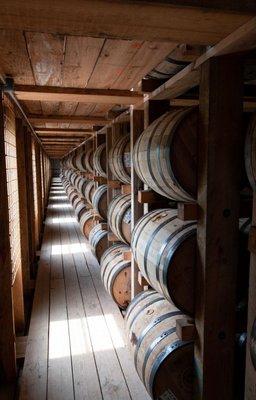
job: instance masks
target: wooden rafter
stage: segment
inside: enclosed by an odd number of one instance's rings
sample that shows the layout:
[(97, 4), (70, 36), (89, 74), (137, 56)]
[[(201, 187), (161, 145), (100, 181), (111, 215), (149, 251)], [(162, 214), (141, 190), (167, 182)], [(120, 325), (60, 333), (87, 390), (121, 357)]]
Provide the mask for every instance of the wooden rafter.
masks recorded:
[[(193, 2), (172, 0), (168, 2), (138, 1), (128, 1), (116, 0), (112, 1), (96, 0), (76, 0), (76, 7), (70, 7), (70, 2), (58, 0), (54, 4), (49, 0), (45, 0), (42, 4), (41, 0), (28, 0), (25, 8), (22, 2), (15, 0), (10, 0), (1, 5), (1, 16), (0, 29), (9, 29), (87, 36), (126, 39), (152, 40), (194, 44), (212, 44), (216, 43), (240, 26), (248, 21), (255, 10), (253, 2), (247, 1), (242, 5), (230, 0), (223, 2), (216, 0), (212, 1), (208, 0), (203, 2), (197, 1), (192, 8)], [(230, 7), (237, 10), (234, 4), (238, 4), (239, 11), (246, 11), (239, 14), (228, 9)], [(213, 8), (218, 6), (218, 10)]]
[(76, 135), (81, 136), (89, 134), (93, 132), (93, 130), (91, 129), (75, 129), (57, 128), (36, 128), (35, 131), (38, 135), (45, 135), (49, 136), (52, 134), (57, 135), (57, 134), (62, 136), (69, 135), (67, 136), (71, 135), (73, 136)]
[(78, 115), (67, 116), (63, 115), (51, 115), (31, 114), (27, 116), (29, 120), (32, 124), (38, 124), (50, 122), (51, 123), (73, 123), (89, 125), (97, 124), (99, 125), (103, 125), (108, 124), (109, 120), (103, 117), (99, 117)]
[(131, 105), (135, 104), (142, 99), (143, 95), (137, 92), (128, 90), (108, 89), (89, 89), (47, 86), (23, 85), (15, 85), (14, 90), (16, 96), (18, 100), (35, 101), (70, 102), (90, 103), (105, 104), (114, 104)]

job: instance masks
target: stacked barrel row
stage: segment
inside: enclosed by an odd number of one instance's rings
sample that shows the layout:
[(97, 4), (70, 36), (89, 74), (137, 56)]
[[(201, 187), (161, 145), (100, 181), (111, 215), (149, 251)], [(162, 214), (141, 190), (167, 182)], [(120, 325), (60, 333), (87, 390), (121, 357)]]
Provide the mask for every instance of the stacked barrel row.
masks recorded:
[[(131, 247), (134, 258), (142, 274), (148, 282), (151, 289), (141, 293), (132, 300), (126, 312), (126, 320), (128, 341), (138, 373), (153, 399), (164, 398), (190, 399), (192, 395), (193, 375), (193, 342), (180, 340), (176, 332), (176, 320), (181, 319), (191, 319), (194, 315), (196, 252), (196, 221), (184, 221), (178, 218), (177, 208), (168, 208), (154, 209), (142, 217), (131, 233), (131, 196), (119, 193), (112, 199), (104, 216), (94, 204), (94, 220), (107, 221), (109, 227), (119, 242), (110, 246), (107, 240), (107, 250), (97, 255), (100, 262), (102, 279), (106, 288), (121, 308), (125, 308), (130, 301), (130, 262), (126, 261), (124, 254)], [(161, 196), (175, 202), (196, 202), (197, 190), (197, 150), (198, 110), (194, 108), (177, 108), (172, 111), (165, 113), (142, 132), (135, 145), (132, 157), (135, 170), (142, 182)], [(108, 156), (108, 165), (114, 178), (125, 185), (130, 183), (131, 156), (129, 135), (125, 135), (115, 142)], [(85, 165), (83, 159), (88, 159), (88, 150), (84, 155), (76, 156), (66, 161), (66, 169), (64, 173), (69, 197), (78, 206), (78, 178), (72, 174), (82, 171), (81, 165)], [(245, 280), (244, 288), (237, 294), (238, 306), (246, 295), (247, 286), (244, 272), (247, 268), (248, 254), (241, 246), (240, 263), (243, 267), (238, 270), (238, 279)], [(104, 177), (106, 172), (105, 164), (99, 162), (99, 154), (104, 154), (102, 144), (92, 153), (93, 169), (98, 175)], [(240, 220), (240, 235), (243, 241), (247, 237), (250, 220)], [(90, 232), (103, 232), (103, 223), (90, 227)], [(254, 174), (254, 166), (247, 163), (247, 170)], [(96, 248), (95, 244), (90, 234), (90, 242)], [(93, 206), (93, 201), (89, 202), (87, 194), (86, 201)]]
[[(130, 227), (130, 196), (117, 195), (109, 205), (109, 210), (107, 210), (107, 185), (97, 183), (92, 179), (95, 176), (106, 178), (106, 146), (104, 142), (98, 146), (94, 152), (92, 146), (87, 146), (76, 153), (63, 160), (61, 175), (63, 184), (71, 204), (73, 206), (83, 234), (89, 241), (100, 264), (101, 270), (101, 277), (106, 289), (111, 295), (121, 309), (125, 309), (130, 302), (131, 292), (131, 272), (130, 261), (124, 260), (124, 253), (130, 250), (129, 245), (131, 236)], [(129, 135), (127, 135), (120, 140), (120, 146), (115, 146), (119, 143), (114, 144), (109, 161), (110, 167), (113, 171), (121, 174), (122, 180), (130, 181), (130, 166)], [(108, 223), (110, 228), (117, 238), (115, 244), (111, 244), (108, 240)]]
[[(129, 345), (134, 357), (135, 366), (139, 375), (153, 399), (166, 398), (191, 399), (193, 391), (193, 342), (180, 340), (176, 332), (176, 320), (185, 318), (189, 321), (194, 316), (195, 302), (196, 238), (197, 222), (179, 220), (176, 208), (160, 208), (149, 212), (139, 219), (132, 233), (131, 246), (134, 258), (142, 274), (153, 289), (141, 293), (134, 298), (127, 310), (126, 319)], [(136, 172), (142, 182), (161, 196), (177, 202), (196, 202), (197, 190), (197, 150), (198, 110), (194, 108), (181, 108), (165, 113), (144, 130), (135, 144), (133, 156), (133, 161)], [(248, 252), (243, 243), (248, 236), (250, 220), (240, 220), (240, 256), (238, 274), (241, 289), (237, 294), (238, 314), (247, 295)]]

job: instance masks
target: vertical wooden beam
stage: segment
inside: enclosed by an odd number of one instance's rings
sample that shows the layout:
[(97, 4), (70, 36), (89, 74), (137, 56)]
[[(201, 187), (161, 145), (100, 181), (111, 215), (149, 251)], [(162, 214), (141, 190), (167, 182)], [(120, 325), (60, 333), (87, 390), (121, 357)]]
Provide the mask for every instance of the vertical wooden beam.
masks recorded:
[[(138, 220), (143, 214), (143, 205), (138, 202), (138, 192), (143, 186), (143, 182), (141, 181), (136, 173), (133, 162), (133, 158), (131, 157), (131, 231), (133, 231), (135, 225)], [(144, 127), (144, 110), (135, 110), (132, 106), (130, 109), (130, 145), (131, 155), (132, 156), (135, 144), (140, 135), (143, 131)], [(132, 298), (137, 294), (143, 290), (143, 287), (139, 283), (138, 276), (139, 278), (139, 268), (132, 255), (131, 264), (131, 294)]]
[(241, 167), (242, 136), (241, 132), (242, 112), (242, 70), (240, 61), (235, 55), (208, 60), (202, 67), (200, 90), (200, 120), (199, 133), (198, 196), (199, 211), (198, 228), (198, 254), (196, 300), (196, 325), (198, 333), (195, 350), (196, 376), (196, 390), (195, 399), (203, 399), (212, 400), (221, 399), (234, 400), (233, 385), (235, 326), (235, 309), (236, 275), (238, 256), (239, 178)]
[(254, 245), (254, 248), (249, 247), (251, 252), (250, 261), (250, 276), (249, 285), (248, 308), (248, 315), (247, 338), (246, 370), (245, 389), (245, 400), (255, 400), (256, 396), (256, 348), (255, 344), (256, 338), (256, 248), (255, 244), (256, 211), (256, 192), (254, 192), (253, 199), (252, 229), (252, 232), (254, 236), (250, 238)]
[(0, 180), (1, 184), (0, 197), (0, 222), (1, 220), (0, 227), (0, 379), (3, 381), (10, 381), (15, 379), (16, 375), (16, 361), (15, 344), (14, 323), (13, 306), (11, 280), (12, 271), (11, 270), (11, 260), (9, 234), (8, 201), (5, 154), (4, 131), (4, 110), (2, 96), (3, 96), (1, 91), (0, 106)]
[(27, 203), (29, 206), (28, 213), (29, 211), (29, 234), (30, 256), (30, 278), (34, 277), (35, 268), (34, 264), (35, 260), (36, 247), (35, 240), (35, 220), (34, 197), (33, 179), (32, 164), (32, 140), (30, 131), (26, 127), (25, 131), (26, 153), (26, 170), (25, 170), (27, 185)]
[(28, 210), (29, 210), (27, 186), (26, 172), (26, 149), (25, 136), (26, 132), (21, 119), (16, 118), (16, 138), (17, 160), (17, 173), (18, 177), (19, 197), (20, 224), (21, 238), (21, 252), (22, 266), (23, 284), (24, 292), (27, 293), (30, 291), (30, 273), (29, 250), (29, 221)]
[(39, 243), (39, 247), (41, 243), (42, 217), (43, 212), (42, 211), (42, 190), (41, 181), (42, 177), (41, 174), (40, 155), (40, 149), (39, 144), (35, 142), (35, 155), (36, 169), (36, 173), (37, 178), (36, 180), (37, 188), (37, 192), (38, 212), (38, 223)]
[[(107, 166), (107, 180), (108, 182), (113, 179), (113, 176), (110, 168), (109, 167), (109, 162), (108, 164), (110, 149), (112, 148), (113, 142), (112, 127), (107, 127), (106, 134), (106, 148)], [(109, 206), (110, 203), (112, 199), (112, 189), (108, 183), (107, 192), (107, 205)]]

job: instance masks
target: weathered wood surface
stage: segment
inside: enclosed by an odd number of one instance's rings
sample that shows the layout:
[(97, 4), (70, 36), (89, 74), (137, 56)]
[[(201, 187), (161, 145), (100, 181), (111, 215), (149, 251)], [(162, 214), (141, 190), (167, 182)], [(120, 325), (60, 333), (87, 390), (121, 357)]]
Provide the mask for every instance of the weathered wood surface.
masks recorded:
[(198, 201), (199, 209), (197, 229), (198, 235), (198, 255), (196, 297), (196, 313), (195, 318), (198, 335), (195, 350), (197, 393), (195, 398), (209, 400), (219, 398), (234, 400), (233, 384), (234, 347), (235, 333), (235, 311), (236, 275), (238, 260), (239, 182), (242, 138), (242, 70), (239, 58), (228, 56), (212, 59), (203, 65), (200, 90), (199, 146), (200, 152), (198, 170)]
[[(20, 400), (70, 400), (74, 399), (93, 400), (118, 400), (122, 399), (135, 400), (150, 400), (136, 373), (131, 359), (124, 345), (124, 322), (119, 310), (101, 283), (99, 266), (80, 230), (72, 209), (57, 178), (52, 183), (45, 226), (45, 233), (42, 248), (33, 309), (21, 386)], [(56, 256), (61, 258), (56, 268)], [(59, 272), (58, 277), (55, 272), (57, 267)]]

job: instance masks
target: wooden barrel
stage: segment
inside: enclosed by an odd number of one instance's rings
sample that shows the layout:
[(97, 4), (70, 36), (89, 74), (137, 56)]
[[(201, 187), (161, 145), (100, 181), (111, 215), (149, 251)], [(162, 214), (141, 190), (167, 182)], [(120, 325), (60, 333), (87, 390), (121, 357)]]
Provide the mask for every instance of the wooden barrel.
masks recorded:
[(108, 233), (107, 226), (102, 226), (107, 224), (98, 224), (94, 226), (89, 235), (89, 242), (93, 249), (97, 259), (98, 259), (99, 262), (102, 255), (108, 247)]
[(94, 153), (93, 158), (93, 163), (95, 171), (101, 176), (104, 177), (106, 177), (106, 144), (104, 143), (97, 147), (97, 148)]
[(80, 199), (79, 202), (78, 201), (74, 207), (75, 209), (75, 213), (77, 217), (78, 221), (80, 220), (81, 216), (83, 213), (83, 212), (87, 210), (87, 206), (84, 200), (82, 199)]
[(130, 350), (133, 355), (136, 369), (147, 390), (153, 399), (168, 399), (191, 400), (193, 389), (193, 343), (181, 341), (176, 334), (176, 319), (187, 318), (182, 312), (171, 303), (167, 301), (158, 293), (152, 290), (148, 290), (141, 293), (135, 297), (128, 307), (126, 314), (126, 325), (128, 336), (128, 345)]
[(131, 181), (130, 176), (131, 166), (130, 143), (130, 134), (128, 134), (118, 139), (111, 149), (109, 156), (109, 166), (114, 177), (120, 181), (129, 184)]
[(86, 171), (85, 160), (85, 153), (83, 150), (79, 152), (76, 157), (76, 166), (78, 170), (86, 172), (84, 171)]
[(254, 114), (251, 118), (251, 119), (247, 132), (245, 146), (245, 165), (248, 178), (249, 182), (255, 192), (256, 190), (256, 114)]
[(109, 205), (108, 215), (108, 219), (110, 227), (113, 233), (122, 241), (129, 244), (131, 239), (131, 195), (118, 195), (113, 199)]
[(73, 207), (74, 207), (74, 203), (79, 197), (79, 196), (76, 190), (74, 190), (69, 196), (69, 200)]
[(76, 162), (76, 153), (75, 153), (71, 155), (70, 158), (70, 164), (71, 168), (76, 169), (77, 169)]
[(131, 301), (131, 262), (129, 261), (123, 260), (123, 253), (130, 250), (129, 246), (125, 244), (115, 244), (105, 251), (101, 258), (100, 262), (101, 270), (101, 278), (104, 285), (106, 289), (120, 308), (125, 309)]
[(80, 176), (78, 181), (76, 183), (76, 188), (81, 195), (83, 195), (85, 187), (86, 186), (88, 182), (84, 177)]
[(75, 181), (76, 181), (78, 176), (76, 172), (73, 172), (70, 176), (70, 180), (71, 184), (75, 187)]
[(196, 200), (197, 188), (196, 174), (197, 168), (196, 164), (198, 120), (198, 110), (195, 108), (183, 108), (174, 110), (165, 114), (153, 122), (140, 136), (135, 144), (133, 157), (134, 165), (137, 173), (141, 180), (158, 193), (166, 197), (179, 201), (192, 201)]
[(95, 185), (93, 181), (87, 181), (87, 183), (88, 184), (84, 185), (82, 194), (83, 196), (87, 201), (90, 205), (92, 205), (92, 201), (93, 195), (95, 191)]
[(81, 176), (77, 174), (76, 173), (76, 177), (74, 179), (74, 187), (77, 188), (78, 184), (79, 181)]
[(94, 173), (93, 158), (93, 148), (88, 148), (90, 149), (86, 150), (84, 160), (86, 170), (90, 173)]
[(105, 220), (107, 219), (107, 185), (100, 185), (94, 192), (92, 198), (92, 203), (93, 207), (98, 214)]
[(97, 223), (94, 212), (91, 210), (87, 210), (89, 211), (84, 210), (81, 215), (80, 220), (80, 227), (82, 232), (88, 240), (90, 232), (96, 224)]
[(72, 203), (74, 209), (74, 211), (81, 202), (82, 201), (80, 196), (79, 195), (78, 193), (78, 197), (76, 197)]
[(194, 310), (194, 276), (196, 260), (196, 223), (192, 221), (185, 222), (177, 218), (177, 210), (167, 209), (158, 209), (143, 216), (136, 224), (133, 231), (131, 243), (133, 254), (142, 274), (147, 280), (153, 288), (163, 295), (167, 300), (171, 301), (180, 309), (189, 314), (193, 314)]

